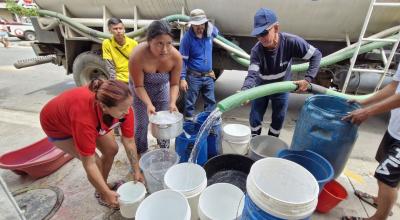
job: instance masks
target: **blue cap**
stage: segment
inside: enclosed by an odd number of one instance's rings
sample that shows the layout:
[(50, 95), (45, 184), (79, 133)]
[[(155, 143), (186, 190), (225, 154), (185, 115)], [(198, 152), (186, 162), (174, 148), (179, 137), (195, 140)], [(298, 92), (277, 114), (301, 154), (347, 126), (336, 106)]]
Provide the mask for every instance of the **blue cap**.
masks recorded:
[(265, 8), (260, 8), (256, 13), (254, 17), (254, 28), (252, 32), (251, 33), (252, 36), (256, 36), (260, 34), (265, 30), (271, 28), (276, 22), (277, 24), (277, 18), (276, 14), (272, 10)]

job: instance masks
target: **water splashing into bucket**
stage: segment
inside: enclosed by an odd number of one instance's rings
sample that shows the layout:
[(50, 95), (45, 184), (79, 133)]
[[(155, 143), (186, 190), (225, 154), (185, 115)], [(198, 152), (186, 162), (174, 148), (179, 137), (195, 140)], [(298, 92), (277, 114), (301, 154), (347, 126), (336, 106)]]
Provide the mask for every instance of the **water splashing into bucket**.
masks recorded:
[(201, 140), (206, 139), (209, 133), (211, 128), (218, 123), (221, 119), (222, 112), (221, 112), (218, 108), (213, 111), (210, 114), (204, 122), (200, 128), (198, 135), (189, 158), (188, 162), (195, 163), (197, 162), (197, 158), (199, 153), (199, 145)]

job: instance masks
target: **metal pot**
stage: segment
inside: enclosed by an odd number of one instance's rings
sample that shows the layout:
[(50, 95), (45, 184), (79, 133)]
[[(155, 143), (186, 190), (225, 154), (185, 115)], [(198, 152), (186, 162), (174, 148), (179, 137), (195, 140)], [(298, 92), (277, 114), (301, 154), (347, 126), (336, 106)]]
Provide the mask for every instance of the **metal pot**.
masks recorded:
[(155, 114), (156, 115), (152, 115), (148, 118), (151, 124), (151, 132), (154, 137), (158, 139), (171, 139), (175, 138), (180, 135), (183, 131), (183, 115), (178, 112), (160, 111)]

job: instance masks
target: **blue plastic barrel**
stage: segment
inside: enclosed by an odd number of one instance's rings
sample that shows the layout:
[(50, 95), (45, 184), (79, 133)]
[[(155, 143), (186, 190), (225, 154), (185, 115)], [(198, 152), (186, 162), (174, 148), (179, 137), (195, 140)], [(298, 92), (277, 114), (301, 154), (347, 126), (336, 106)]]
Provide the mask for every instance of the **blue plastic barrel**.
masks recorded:
[[(184, 132), (178, 136), (175, 140), (175, 150), (178, 154), (180, 157), (180, 163), (185, 162), (187, 162), (189, 158), (195, 143), (200, 127), (201, 126), (197, 123), (191, 122), (184, 122), (183, 127)], [(205, 139), (200, 141), (198, 152), (199, 152), (197, 158), (197, 164), (202, 165), (207, 161), (207, 140)]]
[[(222, 141), (221, 136), (222, 129), (221, 126), (221, 120), (219, 120), (216, 125), (212, 126), (212, 127), (207, 138), (207, 148), (208, 158), (211, 158), (221, 153), (221, 142)], [(211, 112), (200, 112), (196, 117), (195, 121), (201, 125), (204, 123)]]
[[(284, 220), (284, 219), (277, 217), (274, 216), (264, 211), (257, 206), (251, 199), (247, 193), (245, 197), (245, 202), (241, 218), (241, 220)], [(309, 220), (312, 218), (310, 217), (306, 218), (302, 220)]]
[(324, 186), (327, 182), (331, 181), (334, 175), (334, 170), (330, 163), (324, 158), (318, 154), (309, 150), (304, 151), (288, 150), (284, 149), (277, 152), (277, 157), (289, 160), (294, 162), (302, 166), (310, 172), (316, 179), (319, 185), (319, 191), (321, 192)]
[(290, 149), (297, 150), (310, 150), (322, 156), (329, 161), (334, 169), (334, 178), (338, 177), (341, 174), (350, 155), (355, 142), (358, 136), (358, 126), (347, 121), (340, 120), (341, 118), (350, 112), (359, 108), (360, 106), (355, 103), (348, 103), (345, 99), (333, 96), (325, 95), (316, 95), (307, 98), (303, 107), (296, 125)]

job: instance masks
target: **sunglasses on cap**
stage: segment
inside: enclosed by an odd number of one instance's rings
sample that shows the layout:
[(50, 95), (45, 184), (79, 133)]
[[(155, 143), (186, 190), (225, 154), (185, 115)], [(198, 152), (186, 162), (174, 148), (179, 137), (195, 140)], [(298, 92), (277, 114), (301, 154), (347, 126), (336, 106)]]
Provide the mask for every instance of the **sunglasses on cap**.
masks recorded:
[(269, 30), (264, 30), (264, 31), (257, 35), (255, 36), (258, 37), (265, 37), (267, 34), (268, 36)]

